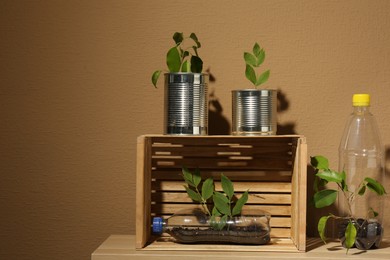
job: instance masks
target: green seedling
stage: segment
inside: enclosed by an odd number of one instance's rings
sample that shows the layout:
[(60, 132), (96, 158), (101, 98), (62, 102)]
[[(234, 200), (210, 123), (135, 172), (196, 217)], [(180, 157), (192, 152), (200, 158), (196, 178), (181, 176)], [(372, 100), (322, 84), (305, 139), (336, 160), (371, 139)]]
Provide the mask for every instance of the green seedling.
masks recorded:
[[(176, 45), (169, 49), (166, 56), (166, 62), (169, 72), (186, 72), (201, 73), (203, 68), (203, 63), (202, 59), (198, 56), (198, 49), (202, 46), (198, 39), (195, 33), (191, 33), (189, 37), (186, 37), (183, 33), (175, 32), (173, 36), (173, 39)], [(152, 75), (152, 82), (155, 87), (157, 87), (157, 83), (161, 73), (162, 73), (162, 70), (156, 70)]]
[(221, 184), (223, 192), (215, 191), (214, 179), (210, 178), (202, 181), (201, 175), (198, 169), (193, 172), (184, 167), (182, 170), (183, 175), (186, 185), (184, 185), (188, 195), (193, 201), (200, 203), (204, 212), (210, 216), (210, 222), (213, 228), (217, 230), (222, 230), (226, 225), (229, 219), (233, 217), (241, 214), (242, 208), (248, 200), (248, 190), (243, 193), (239, 199), (235, 200), (234, 186), (231, 180), (221, 173)]
[(255, 70), (259, 68), (263, 63), (265, 59), (265, 53), (264, 49), (262, 49), (258, 43), (255, 43), (253, 47), (252, 52), (244, 52), (244, 58), (246, 66), (245, 72), (246, 78), (252, 82), (257, 89), (259, 86), (267, 81), (270, 75), (270, 70), (268, 70), (262, 73), (257, 74)]
[[(323, 156), (315, 156), (311, 158), (311, 164), (316, 171), (316, 178), (314, 184), (314, 189), (315, 193), (313, 199), (315, 208), (322, 208), (332, 205), (336, 200), (339, 194), (345, 198), (348, 212), (347, 216), (338, 216), (331, 214), (321, 217), (318, 223), (318, 231), (321, 238), (325, 243), (326, 241), (325, 232), (328, 219), (332, 218), (335, 219), (347, 220), (348, 222), (345, 233), (345, 246), (348, 250), (355, 244), (357, 233), (356, 223), (358, 222), (355, 216), (353, 216), (351, 204), (352, 205), (356, 196), (364, 196), (368, 190), (369, 191), (374, 193), (379, 196), (383, 196), (386, 192), (382, 184), (372, 178), (366, 177), (363, 179), (355, 190), (350, 190), (346, 183), (347, 174), (343, 171), (339, 172), (329, 169), (329, 163), (327, 158)], [(377, 217), (378, 213), (371, 208), (367, 213), (367, 218)], [(336, 183), (339, 190), (326, 188), (327, 183)]]

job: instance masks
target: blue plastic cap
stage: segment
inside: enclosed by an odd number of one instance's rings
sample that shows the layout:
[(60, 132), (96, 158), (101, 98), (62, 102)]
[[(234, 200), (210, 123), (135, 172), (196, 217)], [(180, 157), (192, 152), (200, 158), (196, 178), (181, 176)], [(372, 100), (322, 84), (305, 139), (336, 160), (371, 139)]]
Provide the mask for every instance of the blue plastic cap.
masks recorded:
[(153, 233), (157, 234), (161, 234), (162, 233), (163, 225), (163, 219), (160, 217), (155, 217), (153, 218), (153, 222), (152, 229)]

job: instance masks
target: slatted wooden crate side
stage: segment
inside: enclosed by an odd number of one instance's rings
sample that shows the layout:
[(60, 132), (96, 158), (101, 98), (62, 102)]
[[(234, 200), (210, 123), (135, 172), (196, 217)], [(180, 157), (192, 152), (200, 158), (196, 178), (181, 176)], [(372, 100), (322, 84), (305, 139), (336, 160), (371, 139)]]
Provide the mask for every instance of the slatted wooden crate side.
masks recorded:
[(297, 140), (297, 143), (295, 149), (295, 154), (292, 183), (292, 232), (291, 237), (294, 243), (298, 250), (304, 252), (306, 249), (306, 210), (307, 176), (307, 146), (305, 138), (302, 137)]
[[(188, 207), (192, 205), (185, 193), (181, 172), (181, 168), (185, 163), (189, 163), (191, 167), (199, 167), (202, 173), (202, 177), (215, 176), (225, 171), (227, 176), (235, 182), (235, 188), (239, 193), (245, 191), (250, 185), (250, 190), (254, 195), (265, 196), (271, 201), (264, 203), (258, 197), (250, 198), (248, 206), (254, 208), (267, 209), (272, 213), (271, 224), (272, 229), (271, 236), (279, 238), (290, 237), (295, 240), (296, 246), (302, 246), (302, 235), (296, 233), (299, 226), (294, 222), (297, 217), (291, 205), (297, 195), (292, 193), (298, 192), (293, 184), (294, 172), (302, 169), (295, 169), (297, 162), (297, 152), (299, 137), (295, 136), (287, 136), (252, 138), (243, 138), (227, 136), (196, 137), (151, 136), (147, 136), (142, 138), (144, 142), (143, 152), (143, 167), (137, 165), (137, 201), (142, 192), (138, 189), (139, 183), (147, 181), (143, 186), (144, 195), (142, 203), (143, 207), (137, 207), (137, 219), (142, 219), (142, 226), (137, 222), (137, 240), (142, 241), (137, 244), (137, 248), (142, 248), (150, 236), (151, 216), (167, 216), (184, 207)], [(148, 218), (142, 218), (138, 212), (143, 212)], [(138, 239), (141, 228), (142, 239)], [(142, 182), (138, 175), (144, 175)], [(217, 190), (221, 188), (217, 180)], [(278, 186), (273, 187), (272, 183)]]
[[(255, 208), (268, 211), (274, 216), (279, 216), (279, 220), (284, 220), (283, 227), (271, 225), (273, 237), (290, 237), (291, 217), (291, 170), (292, 144), (291, 138), (278, 139), (284, 142), (277, 142), (276, 146), (274, 142), (259, 142), (258, 139), (250, 139), (245, 142), (241, 139), (232, 141), (231, 138), (222, 142), (218, 139), (212, 138), (204, 143), (204, 139), (194, 138), (191, 142), (183, 145), (182, 138), (179, 143), (176, 138), (174, 143), (164, 143), (160, 139), (158, 143), (152, 142), (152, 164), (154, 168), (152, 175), (156, 178), (151, 188), (156, 191), (153, 196), (152, 214), (172, 214), (178, 210), (192, 207), (194, 204), (190, 198), (186, 195), (179, 165), (184, 165), (186, 160), (194, 161), (201, 170), (203, 179), (207, 178), (205, 171), (210, 171), (206, 167), (210, 168), (210, 161), (215, 162), (225, 161), (226, 163), (229, 177), (235, 182), (235, 190), (243, 192), (249, 188), (251, 192), (246, 208), (250, 210)], [(243, 155), (255, 162), (252, 173), (258, 171), (260, 167), (267, 168), (270, 160), (280, 160), (272, 164), (274, 168), (281, 169), (281, 164), (284, 169), (284, 181), (289, 181), (285, 183), (281, 182), (277, 175), (273, 175), (277, 170), (271, 173), (269, 171), (263, 171), (263, 177), (260, 181), (252, 176), (252, 181), (247, 181), (242, 174), (243, 168), (248, 173), (248, 164), (237, 167), (233, 171), (230, 162), (236, 160), (240, 160)], [(257, 200), (251, 200), (256, 197), (252, 190), (263, 192), (258, 194)], [(216, 190), (221, 190), (220, 183), (216, 181)], [(262, 195), (269, 198), (274, 198), (270, 201), (260, 201), (265, 199)], [(268, 177), (268, 183), (263, 182), (265, 177)], [(193, 146), (194, 141), (198, 141), (197, 146)], [(279, 194), (286, 191), (289, 194)], [(279, 182), (274, 182), (277, 177)], [(219, 164), (217, 168), (221, 168)], [(164, 181), (168, 179), (172, 181)], [(284, 198), (284, 202), (280, 200)]]
[(151, 211), (150, 207), (151, 195), (151, 182), (150, 173), (151, 165), (149, 159), (151, 155), (151, 139), (144, 136), (137, 137), (137, 151), (136, 174), (136, 239), (135, 244), (137, 249), (143, 248), (147, 242), (149, 238), (150, 230), (150, 217)]
[[(250, 191), (248, 202), (244, 209), (249, 210), (264, 210), (270, 212), (273, 216), (271, 220), (272, 237), (290, 237), (291, 233), (289, 230), (291, 226), (291, 183), (270, 182), (266, 183), (262, 182), (235, 182), (235, 190), (238, 197), (245, 191), (248, 189), (248, 185), (251, 185), (249, 189)], [(183, 180), (178, 181), (154, 181), (152, 187), (152, 216), (160, 215), (169, 216), (180, 210), (189, 209), (199, 204), (193, 202), (187, 195), (183, 185)], [(222, 191), (220, 182), (216, 182), (215, 185), (217, 191)]]
[[(245, 145), (235, 144), (234, 147), (226, 146), (221, 146), (221, 144), (216, 142), (213, 143), (208, 140), (197, 139), (198, 146), (188, 146), (167, 143), (163, 147), (161, 142), (159, 146), (153, 146), (152, 153), (152, 165), (157, 168), (164, 169), (180, 168), (184, 166), (191, 168), (196, 167), (223, 170), (230, 170), (241, 169), (252, 170), (256, 169), (281, 170), (287, 170), (291, 169), (291, 147), (283, 146), (276, 152), (276, 146), (258, 147), (254, 144), (247, 147)], [(267, 151), (267, 149), (273, 149), (273, 151)]]

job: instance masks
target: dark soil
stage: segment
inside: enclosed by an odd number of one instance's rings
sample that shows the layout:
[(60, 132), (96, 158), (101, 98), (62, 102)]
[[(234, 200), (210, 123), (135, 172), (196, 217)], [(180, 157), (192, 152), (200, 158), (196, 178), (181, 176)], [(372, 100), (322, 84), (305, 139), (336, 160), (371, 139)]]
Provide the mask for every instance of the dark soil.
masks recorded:
[[(357, 230), (357, 235), (355, 243), (353, 247), (363, 250), (374, 249), (379, 248), (382, 239), (383, 233), (383, 229), (382, 225), (378, 222), (370, 222), (366, 220), (362, 219), (358, 219), (357, 222), (353, 222)], [(345, 231), (349, 221), (347, 221), (340, 224), (340, 231), (339, 236), (342, 244), (345, 248)]]
[(261, 229), (257, 226), (246, 226), (248, 227), (233, 228), (229, 230), (225, 229), (224, 230), (204, 229), (192, 229), (179, 227), (175, 227), (167, 231), (171, 236), (175, 238), (177, 242), (182, 243), (230, 243), (237, 244), (256, 245), (260, 245), (267, 244), (270, 240), (270, 235), (268, 231)]

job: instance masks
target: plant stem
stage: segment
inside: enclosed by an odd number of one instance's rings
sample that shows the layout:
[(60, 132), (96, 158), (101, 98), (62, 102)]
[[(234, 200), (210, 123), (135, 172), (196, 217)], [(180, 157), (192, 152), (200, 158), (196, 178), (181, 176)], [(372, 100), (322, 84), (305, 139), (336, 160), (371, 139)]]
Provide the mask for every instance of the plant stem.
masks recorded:
[(339, 188), (342, 192), (345, 198), (348, 208), (348, 215), (351, 216), (352, 216), (351, 200), (353, 200), (354, 193), (351, 193), (351, 194), (349, 197), (346, 192), (342, 187), (341, 184), (337, 183), (339, 184), (337, 184)]
[(201, 201), (202, 204), (201, 204), (204, 211), (210, 216), (212, 215), (209, 210), (207, 206), (207, 202), (202, 196), (200, 192), (197, 187), (195, 188), (197, 193), (199, 194), (202, 199), (202, 203)]

